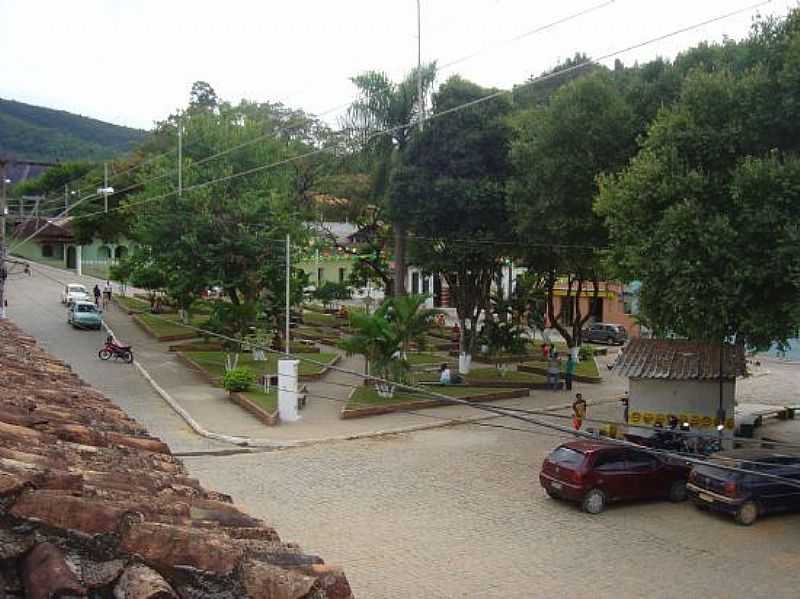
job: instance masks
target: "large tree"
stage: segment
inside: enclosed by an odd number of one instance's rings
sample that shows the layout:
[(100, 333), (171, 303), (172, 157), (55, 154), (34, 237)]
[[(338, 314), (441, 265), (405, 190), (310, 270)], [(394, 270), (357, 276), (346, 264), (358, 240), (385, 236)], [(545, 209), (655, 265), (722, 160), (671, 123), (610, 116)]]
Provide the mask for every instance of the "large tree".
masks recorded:
[(461, 329), (460, 348), (462, 372), (467, 372), (478, 341), (478, 318), (488, 308), (491, 286), (502, 266), (508, 242), (512, 239), (505, 199), (505, 180), (508, 173), (508, 152), (509, 130), (506, 120), (511, 108), (507, 97), (499, 96), (462, 110), (448, 111), (490, 95), (494, 92), (458, 77), (451, 77), (433, 97), (433, 119), (421, 134), (410, 143), (402, 166), (395, 171), (391, 186), (391, 200), (394, 208), (404, 214), (413, 227), (412, 260), (426, 271), (442, 274), (450, 289), (450, 297), (456, 308)]
[[(620, 277), (642, 279), (641, 310), (657, 330), (710, 341), (734, 340), (747, 346), (764, 347), (797, 334), (800, 318), (800, 166), (797, 155), (800, 126), (797, 117), (800, 93), (796, 83), (800, 74), (800, 30), (796, 13), (784, 23), (758, 24), (751, 38), (742, 44), (763, 58), (750, 66), (718, 64), (717, 69), (695, 68), (683, 84), (680, 100), (673, 107), (661, 111), (651, 126), (641, 151), (622, 174), (603, 178), (597, 208), (610, 227), (613, 249), (611, 264)], [(709, 55), (740, 56), (729, 48)]]
[[(603, 277), (601, 256), (607, 241), (607, 231), (602, 221), (593, 213), (592, 205), (597, 189), (596, 178), (601, 172), (618, 170), (635, 150), (635, 117), (607, 73), (598, 72), (563, 85), (546, 105), (535, 107), (515, 116), (516, 133), (511, 152), (514, 173), (508, 184), (510, 209), (515, 217), (513, 221), (521, 238), (532, 241), (524, 256), (530, 269), (546, 282), (548, 319), (573, 349), (580, 343), (580, 330), (591, 315), (581, 312), (579, 299), (590, 293), (596, 302)], [(562, 302), (573, 304), (575, 309), (565, 317), (559, 317), (554, 308), (554, 294), (565, 292)]]

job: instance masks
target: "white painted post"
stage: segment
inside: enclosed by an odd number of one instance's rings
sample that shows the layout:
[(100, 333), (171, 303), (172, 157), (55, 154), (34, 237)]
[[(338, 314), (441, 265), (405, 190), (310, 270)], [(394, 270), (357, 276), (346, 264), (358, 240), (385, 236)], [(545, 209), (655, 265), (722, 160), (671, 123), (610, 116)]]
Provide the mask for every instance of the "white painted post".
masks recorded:
[(278, 360), (278, 407), (280, 420), (284, 422), (293, 422), (300, 419), (298, 412), (298, 370), (299, 360)]
[(82, 276), (82, 246), (78, 245), (76, 248), (76, 276)]

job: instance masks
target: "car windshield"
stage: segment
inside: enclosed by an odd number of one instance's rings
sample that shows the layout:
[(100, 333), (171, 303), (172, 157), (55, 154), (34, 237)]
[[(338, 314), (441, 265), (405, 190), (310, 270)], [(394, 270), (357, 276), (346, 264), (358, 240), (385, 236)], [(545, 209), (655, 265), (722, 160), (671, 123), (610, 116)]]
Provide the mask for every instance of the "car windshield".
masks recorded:
[(570, 465), (574, 466), (582, 463), (584, 459), (584, 454), (576, 450), (566, 447), (559, 447), (550, 454), (550, 459), (553, 463), (561, 465)]
[(96, 312), (96, 310), (95, 306), (87, 304), (80, 304), (76, 307), (78, 312), (87, 313)]
[(70, 285), (68, 288), (68, 292), (73, 293), (86, 293), (86, 288), (82, 286), (76, 285)]

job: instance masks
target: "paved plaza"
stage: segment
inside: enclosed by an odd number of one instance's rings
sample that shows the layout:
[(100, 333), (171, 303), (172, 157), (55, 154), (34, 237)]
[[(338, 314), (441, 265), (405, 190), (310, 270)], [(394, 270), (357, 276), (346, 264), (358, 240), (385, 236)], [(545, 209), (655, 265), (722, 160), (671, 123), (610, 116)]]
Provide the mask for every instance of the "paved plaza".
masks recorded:
[[(189, 470), (206, 485), (231, 493), (248, 511), (276, 526), (285, 539), (344, 567), (358, 598), (542, 597), (795, 597), (794, 581), (800, 562), (797, 541), (800, 515), (767, 516), (750, 528), (736, 526), (731, 520), (698, 511), (689, 505), (654, 502), (615, 506), (599, 516), (588, 516), (573, 506), (547, 498), (538, 485), (537, 474), (544, 455), (563, 438), (553, 432), (507, 430), (495, 425), (527, 429), (530, 425), (502, 417), (475, 424), (242, 455), (201, 455), (185, 458)], [(95, 356), (104, 334), (74, 331), (67, 326), (56, 283), (38, 274), (10, 285), (9, 315), (24, 330), (38, 338), (46, 349), (67, 362), (84, 378), (180, 452), (226, 450), (232, 447), (196, 436), (129, 365), (100, 363)], [(741, 384), (740, 398), (784, 404), (797, 402), (800, 366), (765, 361), (764, 373)], [(144, 342), (137, 355), (153, 363), (153, 374), (186, 376), (167, 362), (156, 368), (160, 349)], [(624, 381), (612, 377), (605, 386), (585, 388), (590, 401), (614, 396), (624, 388)], [(526, 399), (530, 408), (569, 402), (569, 394), (543, 392)], [(620, 407), (613, 402), (590, 407), (590, 417), (620, 418)], [(258, 433), (285, 435), (288, 426)], [(122, 323), (124, 316), (112, 312), (109, 317)]]

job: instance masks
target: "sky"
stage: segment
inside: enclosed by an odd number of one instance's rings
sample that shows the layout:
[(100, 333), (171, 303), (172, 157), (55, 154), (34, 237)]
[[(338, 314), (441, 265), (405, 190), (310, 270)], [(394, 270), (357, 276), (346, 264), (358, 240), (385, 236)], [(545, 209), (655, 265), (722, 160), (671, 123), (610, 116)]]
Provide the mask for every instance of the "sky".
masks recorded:
[[(369, 69), (383, 70), (397, 81), (417, 63), (417, 0), (223, 0), (0, 0), (0, 97), (65, 110), (118, 124), (147, 129), (188, 102), (189, 90), (196, 79), (209, 82), (223, 100), (277, 101), (323, 116), (332, 125), (356, 92), (348, 78)], [(487, 87), (509, 88), (581, 51), (596, 58), (753, 4), (759, 0), (562, 0), (556, 3), (531, 0), (421, 0), (422, 62), (437, 59), (440, 64), (472, 56), (438, 75), (439, 83), (456, 73)], [(738, 39), (746, 35), (755, 14), (782, 16), (797, 5), (797, 0), (774, 0), (756, 9), (616, 56), (627, 65), (661, 56), (669, 58), (703, 40)], [(521, 35), (593, 7), (597, 10), (526, 37)], [(602, 62), (613, 64), (613, 57)]]

